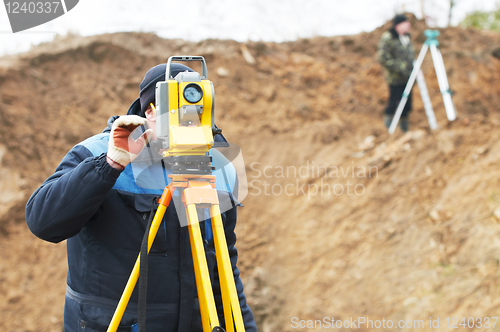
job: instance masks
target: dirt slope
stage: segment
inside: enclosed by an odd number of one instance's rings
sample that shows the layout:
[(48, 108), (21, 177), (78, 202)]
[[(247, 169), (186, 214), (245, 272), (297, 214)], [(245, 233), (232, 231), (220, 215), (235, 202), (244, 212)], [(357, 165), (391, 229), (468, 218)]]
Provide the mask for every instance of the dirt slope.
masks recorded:
[[(441, 47), (458, 114), (458, 120), (448, 124), (429, 54), (423, 68), (440, 128), (430, 132), (417, 88), (410, 133), (388, 136), (380, 119), (388, 93), (375, 54), (378, 39), (387, 26), (355, 36), (320, 37), (285, 43), (238, 43), (233, 41), (209, 40), (198, 43), (161, 39), (154, 35), (133, 33), (105, 35), (85, 38), (70, 35), (17, 56), (0, 58), (0, 285), (0, 329), (8, 331), (61, 331), (66, 267), (64, 243), (53, 245), (34, 238), (24, 223), (24, 204), (33, 190), (52, 172), (69, 147), (102, 130), (109, 115), (123, 114), (137, 95), (138, 85), (147, 69), (175, 54), (200, 54), (206, 58), (216, 93), (216, 120), (230, 141), (242, 146), (250, 191), (240, 212), (238, 230), (242, 278), (261, 331), (293, 331), (292, 317), (305, 320), (340, 319), (363, 316), (373, 319), (426, 320), (425, 331), (430, 317), (467, 317), (497, 316), (499, 305), (500, 216), (500, 102), (500, 35), (456, 28), (441, 30)], [(413, 39), (419, 51), (423, 40), (424, 23), (415, 20)]]

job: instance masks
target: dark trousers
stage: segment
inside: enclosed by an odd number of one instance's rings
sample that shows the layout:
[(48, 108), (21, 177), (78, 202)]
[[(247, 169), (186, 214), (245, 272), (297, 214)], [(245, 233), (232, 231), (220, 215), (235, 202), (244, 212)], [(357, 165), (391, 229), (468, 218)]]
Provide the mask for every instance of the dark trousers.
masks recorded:
[[(395, 116), (394, 115), (401, 100), (406, 84), (401, 85), (389, 85), (389, 89), (390, 93), (388, 104), (385, 110), (385, 115)], [(402, 117), (408, 117), (408, 115), (411, 111), (412, 107), (412, 95), (411, 90), (406, 104), (403, 110)]]

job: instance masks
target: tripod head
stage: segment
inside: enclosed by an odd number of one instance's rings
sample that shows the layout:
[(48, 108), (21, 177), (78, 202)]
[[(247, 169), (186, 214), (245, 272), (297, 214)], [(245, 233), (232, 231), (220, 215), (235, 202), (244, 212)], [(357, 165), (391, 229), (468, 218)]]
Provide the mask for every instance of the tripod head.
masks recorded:
[(428, 29), (424, 31), (425, 38), (426, 36), (427, 38), (427, 40), (425, 42), (429, 47), (432, 43), (432, 45), (439, 46), (439, 42), (438, 42), (437, 38), (440, 34), (441, 33), (437, 30), (432, 30)]

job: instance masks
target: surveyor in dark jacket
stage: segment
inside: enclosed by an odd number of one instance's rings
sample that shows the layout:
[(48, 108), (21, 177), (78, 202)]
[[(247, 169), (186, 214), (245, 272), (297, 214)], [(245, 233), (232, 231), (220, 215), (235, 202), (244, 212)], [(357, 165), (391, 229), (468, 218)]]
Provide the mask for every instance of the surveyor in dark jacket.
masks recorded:
[[(154, 102), (156, 82), (165, 80), (165, 63), (149, 70), (140, 86), (140, 97), (133, 103), (125, 116), (111, 117), (104, 132), (94, 136), (74, 146), (63, 159), (54, 173), (33, 193), (26, 206), (26, 219), (31, 232), (46, 241), (57, 242), (67, 239), (68, 269), (64, 317), (64, 331), (106, 331), (139, 252), (148, 217), (156, 208), (153, 198), (158, 198), (169, 181), (165, 176), (168, 171), (157, 157), (151, 158), (151, 149), (143, 149), (146, 139), (155, 139), (155, 116), (150, 104)], [(168, 208), (149, 254), (146, 331), (202, 331), (199, 302), (197, 296), (192, 257), (187, 227), (181, 227), (173, 202)], [(246, 331), (257, 331), (252, 313), (247, 304), (237, 266), (236, 237), (234, 231), (236, 220), (236, 206), (232, 206), (221, 214)], [(117, 331), (137, 331), (138, 297), (135, 289)], [(200, 222), (211, 277), (217, 274), (215, 252), (210, 223), (206, 220)], [(222, 206), (224, 200), (233, 202), (227, 191), (234, 189), (236, 182), (235, 169), (224, 163), (226, 183), (220, 184), (217, 176), (217, 187)], [(216, 278), (211, 278), (221, 324), (224, 322), (220, 305), (220, 287)], [(129, 141), (130, 133), (139, 126), (150, 127), (138, 138)], [(227, 160), (216, 151), (212, 151), (214, 166), (218, 167)], [(172, 64), (171, 71), (173, 76), (182, 71), (192, 69), (179, 64)]]
[[(405, 88), (413, 69), (413, 63), (415, 55), (414, 48), (410, 39), (409, 31), (412, 26), (405, 15), (400, 14), (395, 16), (393, 20), (393, 26), (387, 31), (383, 33), (378, 46), (378, 59), (384, 68), (390, 94), (388, 104), (384, 113), (384, 124), (389, 127), (403, 94)], [(412, 96), (411, 91), (403, 111), (400, 121), (400, 127), (405, 133), (409, 128), (408, 117), (412, 107)]]

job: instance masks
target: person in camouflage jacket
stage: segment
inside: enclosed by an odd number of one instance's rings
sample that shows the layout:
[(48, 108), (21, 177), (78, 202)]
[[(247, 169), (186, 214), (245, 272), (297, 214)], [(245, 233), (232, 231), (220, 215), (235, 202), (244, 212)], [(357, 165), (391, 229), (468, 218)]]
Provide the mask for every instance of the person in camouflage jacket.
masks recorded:
[[(386, 127), (389, 127), (400, 101), (409, 78), (413, 69), (413, 63), (415, 56), (414, 48), (411, 42), (409, 32), (411, 25), (406, 16), (401, 14), (395, 16), (393, 20), (393, 26), (387, 31), (383, 33), (378, 46), (378, 59), (384, 68), (390, 93), (388, 104), (385, 110), (384, 121)], [(408, 116), (411, 111), (412, 105), (412, 95), (411, 91), (400, 120), (400, 128), (405, 132), (409, 130)]]

